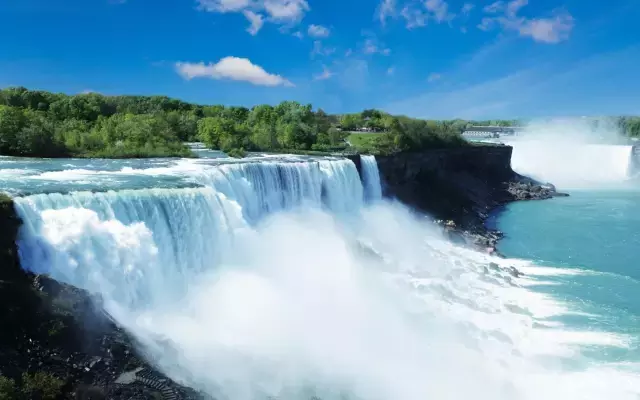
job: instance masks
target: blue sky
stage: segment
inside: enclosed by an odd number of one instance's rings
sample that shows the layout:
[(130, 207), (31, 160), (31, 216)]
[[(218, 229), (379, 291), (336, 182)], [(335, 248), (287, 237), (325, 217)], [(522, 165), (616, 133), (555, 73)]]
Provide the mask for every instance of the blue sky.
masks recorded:
[(309, 102), (330, 112), (350, 112), (373, 107), (396, 113), (428, 118), (503, 118), (572, 115), (640, 114), (640, 3), (636, 0), (611, 0), (604, 2), (581, 0), (512, 0), (508, 1), (474, 0), (61, 0), (0, 0), (2, 46), (0, 52), (0, 86), (21, 85), (31, 88), (72, 93), (94, 91), (106, 94), (161, 94), (205, 104), (251, 105), (289, 100)]

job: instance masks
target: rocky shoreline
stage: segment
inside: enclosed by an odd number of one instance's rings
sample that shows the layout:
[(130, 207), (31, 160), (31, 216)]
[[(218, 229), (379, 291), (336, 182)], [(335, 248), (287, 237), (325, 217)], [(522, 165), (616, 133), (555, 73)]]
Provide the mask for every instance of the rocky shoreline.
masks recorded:
[(416, 153), (404, 153), (387, 156), (377, 157), (378, 164), (385, 197), (396, 198), (404, 203), (442, 223), (446, 233), (453, 242), (464, 244), (498, 255), (496, 245), (503, 236), (502, 232), (487, 227), (486, 222), (490, 215), (511, 202), (518, 201), (541, 200), (567, 195), (556, 191), (554, 185), (539, 182), (516, 173), (511, 167), (511, 159), (513, 148), (509, 146), (475, 146), (464, 148), (433, 150)]

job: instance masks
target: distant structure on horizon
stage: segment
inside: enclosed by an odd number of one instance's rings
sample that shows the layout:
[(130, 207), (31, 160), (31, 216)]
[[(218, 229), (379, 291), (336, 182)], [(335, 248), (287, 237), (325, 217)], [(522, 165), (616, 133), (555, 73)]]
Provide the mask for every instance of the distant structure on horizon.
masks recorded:
[(503, 126), (471, 126), (462, 131), (462, 136), (470, 138), (498, 138), (501, 136), (513, 136), (518, 132), (522, 132), (525, 128), (521, 126), (511, 126), (507, 127)]

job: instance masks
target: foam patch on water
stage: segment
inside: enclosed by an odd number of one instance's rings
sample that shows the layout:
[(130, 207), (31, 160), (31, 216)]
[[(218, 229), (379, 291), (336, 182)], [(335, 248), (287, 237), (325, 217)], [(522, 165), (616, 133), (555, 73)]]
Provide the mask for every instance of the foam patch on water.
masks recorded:
[(547, 267), (541, 266), (529, 265), (531, 266), (520, 266), (518, 269), (527, 275), (539, 277), (540, 276), (544, 277), (565, 276), (572, 276), (591, 275), (598, 274), (598, 272), (573, 268)]

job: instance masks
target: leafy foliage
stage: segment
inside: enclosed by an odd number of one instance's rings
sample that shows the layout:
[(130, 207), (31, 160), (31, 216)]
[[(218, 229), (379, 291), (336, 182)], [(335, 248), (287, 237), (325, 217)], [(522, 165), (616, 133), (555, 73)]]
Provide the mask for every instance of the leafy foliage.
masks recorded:
[(3, 376), (0, 376), (0, 400), (14, 400), (17, 396), (17, 392), (14, 380), (7, 378)]
[(43, 400), (55, 400), (61, 394), (61, 390), (64, 384), (63, 380), (59, 379), (52, 375), (44, 372), (37, 372), (33, 374), (24, 373), (22, 377), (22, 393), (27, 399), (39, 398)]
[(640, 117), (634, 117), (624, 116), (622, 117), (616, 118), (616, 122), (621, 131), (628, 136), (633, 137), (640, 138)]

